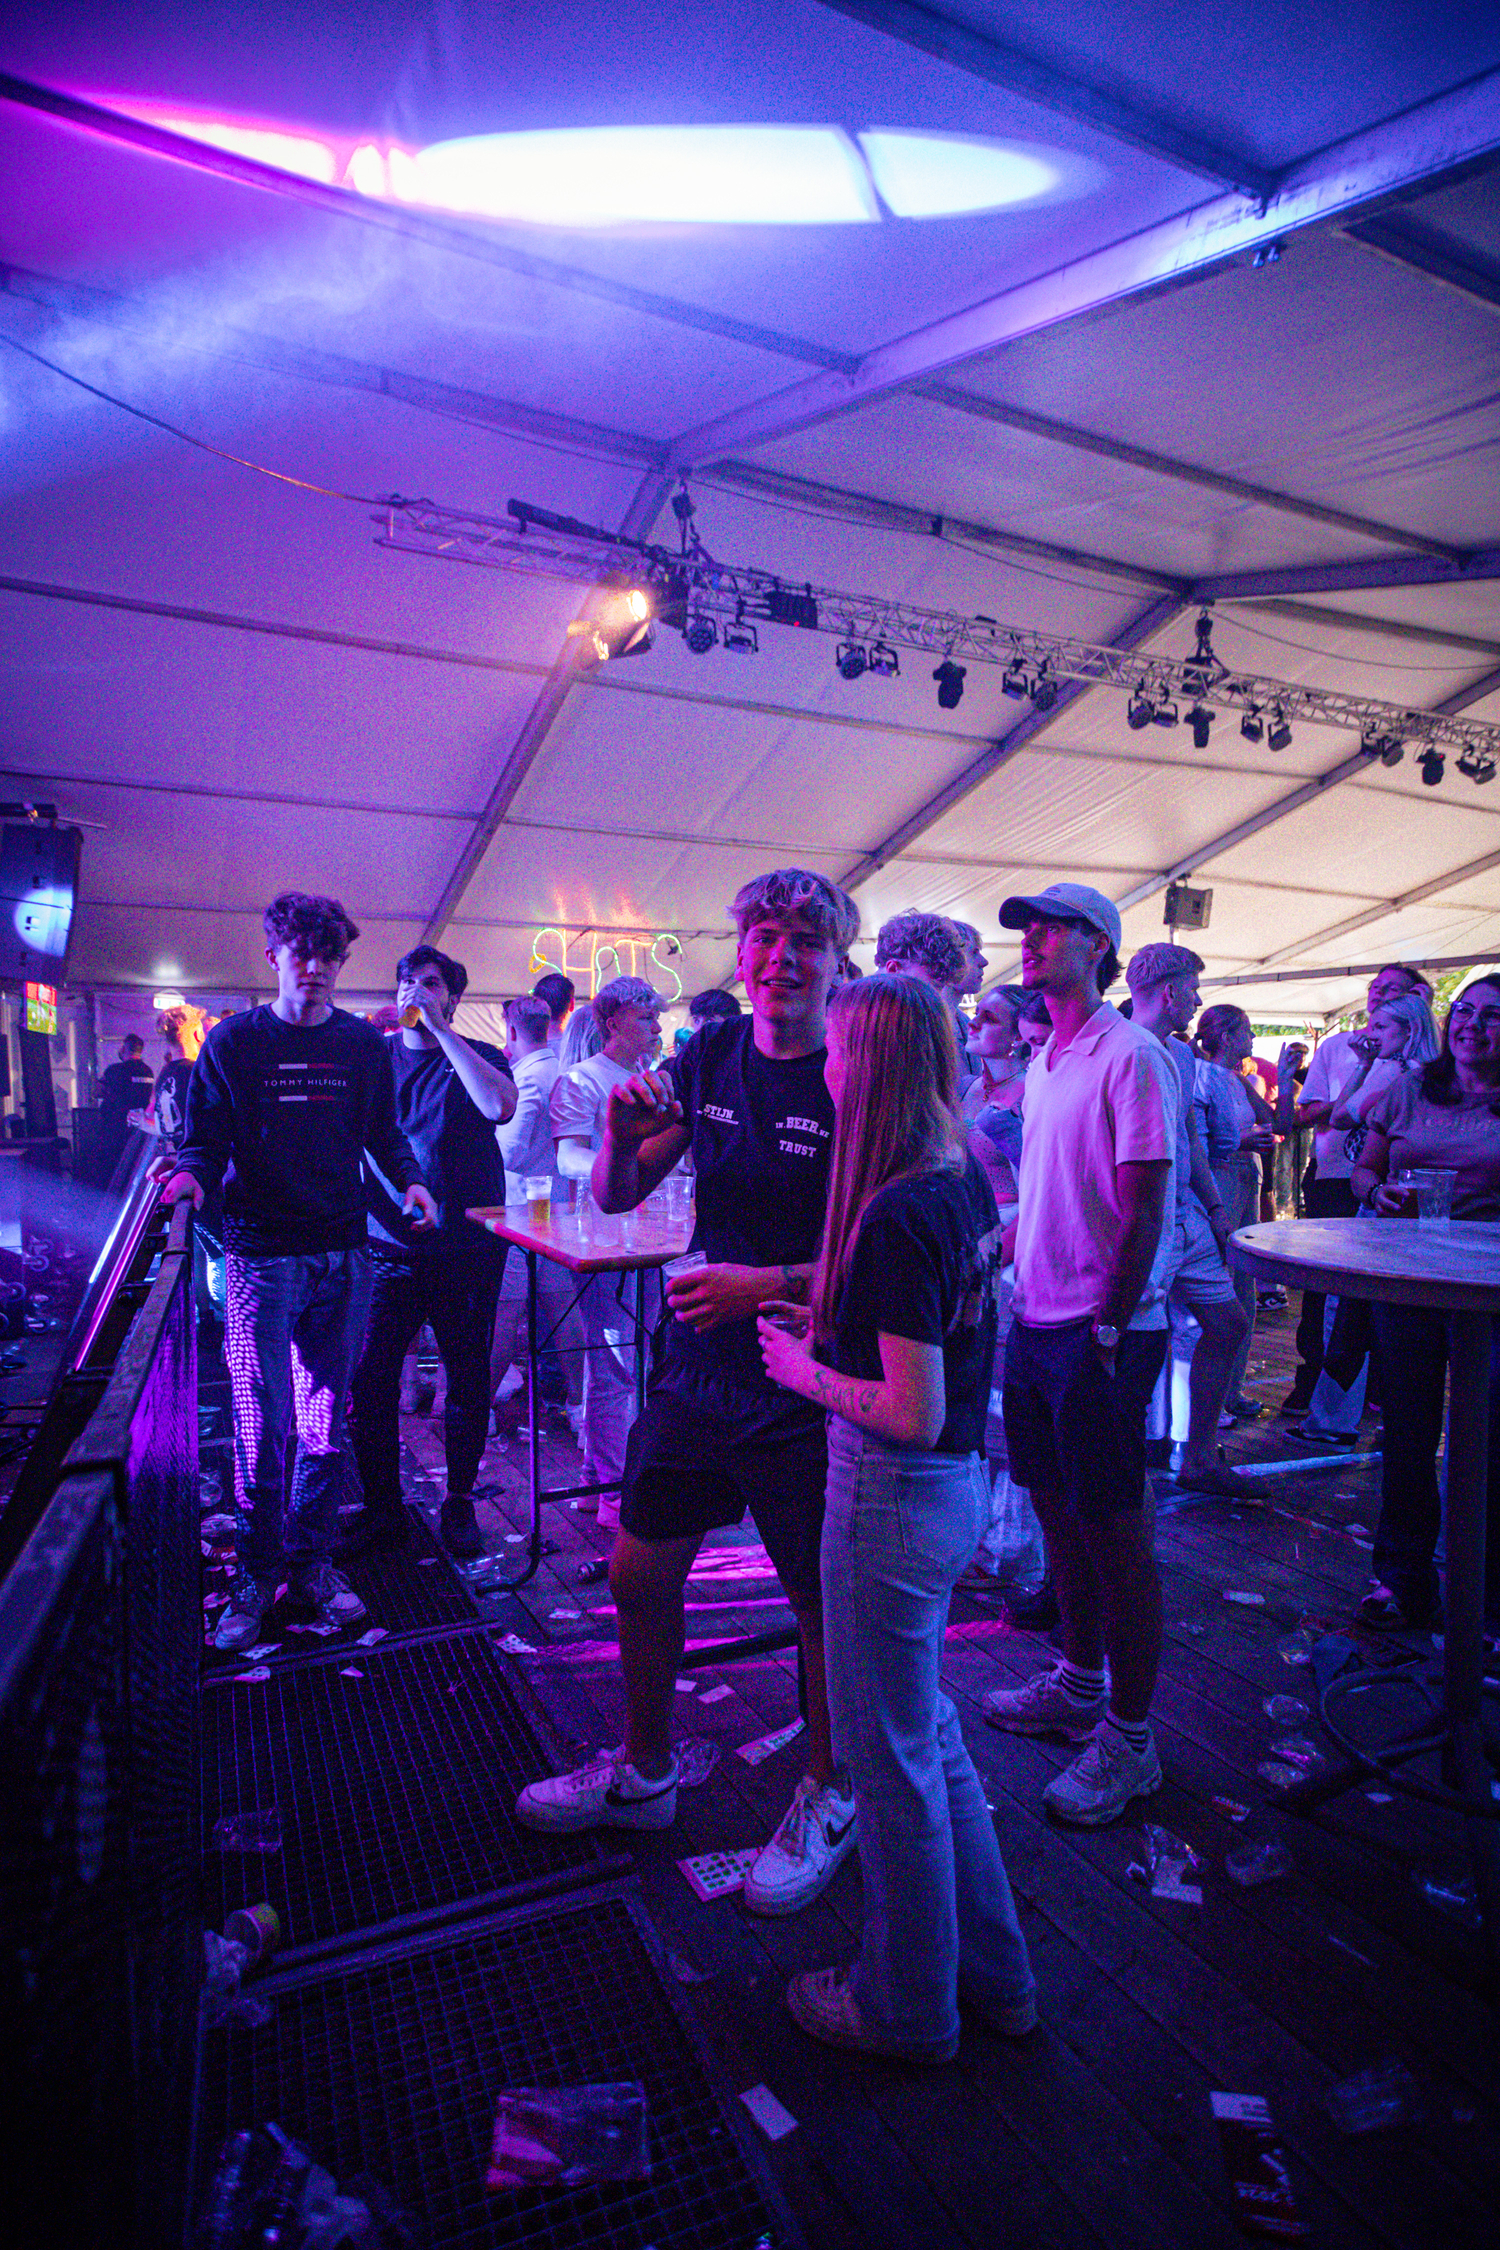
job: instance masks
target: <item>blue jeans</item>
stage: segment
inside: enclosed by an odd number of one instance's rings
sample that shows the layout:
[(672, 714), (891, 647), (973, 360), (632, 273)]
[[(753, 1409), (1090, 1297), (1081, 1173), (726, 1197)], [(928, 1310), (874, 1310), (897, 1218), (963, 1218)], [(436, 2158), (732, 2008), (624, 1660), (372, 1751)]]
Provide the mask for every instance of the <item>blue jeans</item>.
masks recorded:
[[(1304, 1425), (1310, 1435), (1354, 1437), (1358, 1432), (1364, 1407), (1368, 1370), (1367, 1360), (1360, 1368), (1353, 1384), (1346, 1391), (1337, 1383), (1324, 1365), (1319, 1371)], [(1323, 1339), (1325, 1349), (1331, 1335), (1340, 1300), (1330, 1295), (1325, 1300)]]
[[(329, 1559), (337, 1530), (347, 1395), (366, 1327), (371, 1295), (371, 1257), (363, 1249), (273, 1257), (244, 1257), (230, 1251), (226, 1264), (226, 1352), (234, 1409), (237, 1500), (237, 1558), (241, 1575), (270, 1593), (285, 1573)], [(285, 1452), (294, 1417), (298, 1443), (290, 1493), (286, 1493)]]
[(989, 1519), (988, 1481), (978, 1455), (963, 1458), (892, 1446), (834, 1415), (829, 1421), (829, 1469), (822, 1546), (822, 1575), (829, 1703), (834, 1747), (850, 1769), (857, 1804), (865, 1912), (861, 1952), (849, 1982), (866, 2021), (918, 2053), (941, 2047), (956, 2035), (958, 1984), (979, 2001), (1003, 2007), (1020, 2003), (1035, 1986), (985, 1795), (939, 1677), (950, 1595)]

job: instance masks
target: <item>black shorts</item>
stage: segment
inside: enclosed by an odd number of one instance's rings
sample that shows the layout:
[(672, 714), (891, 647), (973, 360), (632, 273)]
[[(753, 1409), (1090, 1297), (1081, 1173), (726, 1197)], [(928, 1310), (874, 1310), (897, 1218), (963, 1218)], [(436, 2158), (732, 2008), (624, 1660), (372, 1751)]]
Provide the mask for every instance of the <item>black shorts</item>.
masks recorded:
[(820, 1553), (827, 1470), (826, 1424), (821, 1420), (786, 1431), (749, 1430), (680, 1393), (654, 1388), (629, 1434), (620, 1511), (621, 1528), (647, 1542), (702, 1536), (711, 1530), (737, 1524), (748, 1510), (782, 1586), (789, 1595), (819, 1598)]
[(1114, 1378), (1107, 1374), (1087, 1319), (1054, 1327), (1028, 1326), (1016, 1319), (1007, 1342), (1003, 1405), (1010, 1474), (1022, 1487), (1060, 1496), (1074, 1515), (1088, 1519), (1141, 1508), (1145, 1491), (1145, 1424), (1147, 1408), (1166, 1356), (1167, 1331), (1126, 1331), (1118, 1345)]

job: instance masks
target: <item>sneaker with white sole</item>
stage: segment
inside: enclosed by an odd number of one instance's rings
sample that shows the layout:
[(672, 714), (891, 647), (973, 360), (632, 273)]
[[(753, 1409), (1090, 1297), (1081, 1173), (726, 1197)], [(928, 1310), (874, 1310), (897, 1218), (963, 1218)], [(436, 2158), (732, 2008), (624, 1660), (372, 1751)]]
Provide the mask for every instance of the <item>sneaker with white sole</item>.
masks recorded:
[(265, 1611), (270, 1599), (251, 1584), (236, 1588), (214, 1631), (211, 1645), (220, 1652), (238, 1652), (256, 1643), (261, 1637)]
[(833, 1780), (821, 1785), (810, 1775), (804, 1775), (776, 1832), (751, 1867), (744, 1882), (744, 1901), (752, 1911), (769, 1916), (795, 1913), (817, 1898), (857, 1843), (856, 1812), (851, 1783)]
[(994, 1689), (983, 1696), (984, 1717), (997, 1728), (1033, 1734), (1060, 1734), (1071, 1740), (1084, 1741), (1092, 1734), (1109, 1709), (1107, 1692), (1090, 1703), (1078, 1704), (1062, 1687), (1057, 1669), (1037, 1672), (1018, 1689)]
[(938, 2064), (951, 2060), (958, 2048), (957, 2034), (930, 2049), (914, 2048), (889, 2037), (865, 2021), (857, 2000), (849, 1989), (846, 1972), (832, 1967), (804, 1973), (792, 1979), (786, 1990), (786, 2004), (801, 2029), (828, 2045), (916, 2062)]
[(1138, 1754), (1112, 1729), (1102, 1728), (1080, 1756), (1051, 1781), (1042, 1795), (1045, 1808), (1057, 1818), (1077, 1825), (1105, 1825), (1120, 1816), (1135, 1798), (1150, 1796), (1162, 1787), (1163, 1776), (1153, 1739), (1149, 1735), (1145, 1751)]
[(675, 1757), (666, 1776), (651, 1780), (641, 1775), (624, 1757), (623, 1749), (615, 1749), (573, 1771), (528, 1785), (517, 1798), (516, 1817), (527, 1827), (546, 1832), (570, 1832), (599, 1827), (663, 1830), (675, 1821), (678, 1766)]
[(366, 1607), (345, 1576), (330, 1563), (322, 1562), (292, 1572), (289, 1591), (295, 1597), (315, 1609), (318, 1622), (343, 1628), (363, 1621), (368, 1615)]

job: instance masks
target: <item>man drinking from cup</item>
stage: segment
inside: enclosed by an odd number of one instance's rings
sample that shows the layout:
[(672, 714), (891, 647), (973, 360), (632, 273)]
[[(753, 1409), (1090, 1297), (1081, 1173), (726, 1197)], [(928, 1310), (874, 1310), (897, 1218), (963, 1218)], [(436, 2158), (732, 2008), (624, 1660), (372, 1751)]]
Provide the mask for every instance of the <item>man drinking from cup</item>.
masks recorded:
[(368, 1330), (351, 1391), (354, 1448), (366, 1506), (344, 1536), (345, 1552), (374, 1543), (400, 1544), (406, 1536), (399, 1472), (399, 1387), (403, 1357), (424, 1321), (430, 1322), (448, 1378), (444, 1421), (448, 1489), (439, 1517), (443, 1542), (456, 1557), (474, 1557), (483, 1551), (472, 1496), (489, 1422), (489, 1355), (506, 1247), (465, 1218), (468, 1206), (503, 1203), (506, 1176), (494, 1129), (516, 1109), (516, 1091), (507, 1062), (496, 1047), (459, 1036), (452, 1020), (468, 981), (463, 964), (425, 943), (403, 957), (397, 968), (396, 1006), (403, 1025), (390, 1040), (398, 1119), (438, 1202), (438, 1225), (424, 1237), (403, 1220), (398, 1197), (376, 1163), (370, 1163), (370, 1237), (374, 1287)]

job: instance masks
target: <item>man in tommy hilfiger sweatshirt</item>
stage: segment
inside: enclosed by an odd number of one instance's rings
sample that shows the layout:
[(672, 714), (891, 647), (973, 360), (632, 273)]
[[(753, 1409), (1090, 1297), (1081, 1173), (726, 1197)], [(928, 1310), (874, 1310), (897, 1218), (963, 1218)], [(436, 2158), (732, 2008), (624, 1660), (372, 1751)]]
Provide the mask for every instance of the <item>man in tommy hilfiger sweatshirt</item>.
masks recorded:
[[(200, 1053), (189, 1088), (184, 1139), (164, 1199), (201, 1205), (205, 1191), (223, 1184), (227, 1257), (226, 1348), (234, 1406), (237, 1497), (237, 1575), (214, 1645), (229, 1652), (253, 1643), (283, 1577), (325, 1624), (349, 1625), (365, 1616), (363, 1605), (330, 1560), (336, 1531), (347, 1392), (364, 1334), (371, 1294), (363, 1163), (366, 1150), (421, 1225), (434, 1224), (437, 1210), (396, 1117), (393, 1072), (386, 1041), (370, 1024), (332, 1005), (337, 977), (358, 930), (338, 900), (288, 891), (264, 913), (268, 960), (278, 976), (277, 999), (216, 1025)], [(294, 1414), (299, 1442), (290, 1494), (283, 1505), (285, 1444)]]

